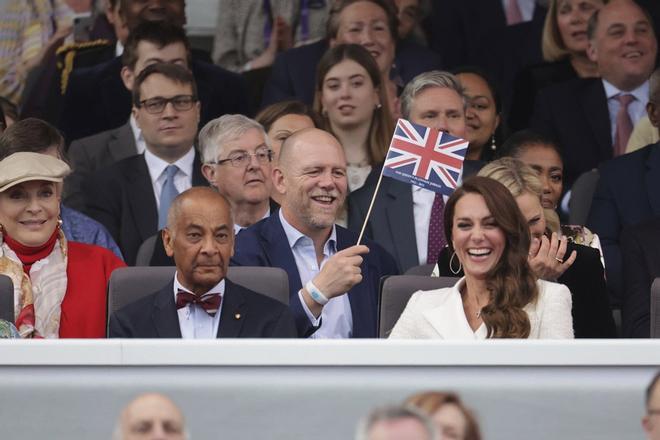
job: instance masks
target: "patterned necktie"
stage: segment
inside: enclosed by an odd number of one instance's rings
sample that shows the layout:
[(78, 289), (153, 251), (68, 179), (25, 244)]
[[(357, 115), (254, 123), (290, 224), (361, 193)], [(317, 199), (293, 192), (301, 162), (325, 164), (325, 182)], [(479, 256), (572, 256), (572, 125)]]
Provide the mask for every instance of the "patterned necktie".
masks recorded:
[(218, 293), (209, 293), (199, 296), (183, 290), (179, 289), (176, 296), (176, 305), (177, 309), (183, 308), (189, 304), (198, 304), (213, 318), (216, 314), (221, 304), (222, 296)]
[(616, 120), (615, 137), (613, 145), (613, 153), (615, 157), (626, 153), (625, 152), (628, 141), (633, 129), (633, 124), (628, 112), (628, 108), (631, 102), (635, 100), (635, 96), (628, 94), (619, 94), (613, 98), (619, 102), (620, 106), (616, 116)]
[(523, 20), (521, 11), (518, 4), (517, 0), (508, 0), (506, 8), (506, 15), (507, 25), (511, 26), (522, 22)]
[(446, 242), (443, 226), (444, 209), (445, 207), (443, 195), (437, 192), (433, 202), (429, 226), (427, 253), (427, 264), (435, 264), (439, 254)]
[(167, 223), (167, 216), (169, 208), (174, 198), (179, 194), (174, 184), (174, 178), (179, 168), (175, 165), (168, 165), (164, 172), (166, 178), (162, 188), (159, 200), (158, 225), (158, 229), (161, 229), (165, 227)]

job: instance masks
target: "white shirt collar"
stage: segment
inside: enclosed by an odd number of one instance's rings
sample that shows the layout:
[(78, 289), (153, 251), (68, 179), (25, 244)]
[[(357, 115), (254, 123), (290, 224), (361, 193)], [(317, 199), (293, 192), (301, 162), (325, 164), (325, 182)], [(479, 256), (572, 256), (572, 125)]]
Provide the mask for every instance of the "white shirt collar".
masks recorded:
[[(151, 153), (147, 148), (144, 153), (144, 157), (152, 179), (152, 182), (160, 178), (166, 168), (170, 163)], [(187, 176), (192, 176), (192, 171), (195, 154), (195, 149), (191, 148), (186, 154), (172, 164), (175, 165), (179, 168), (179, 172), (183, 173)]]
[(121, 56), (123, 53), (124, 49), (124, 45), (118, 40), (117, 40), (115, 48), (115, 56)]
[[(234, 224), (234, 232), (236, 236), (241, 230), (248, 228), (237, 224)], [(262, 220), (270, 216), (270, 206), (266, 211), (264, 215), (260, 220)]]
[[(278, 214), (284, 230), (287, 237), (288, 242), (291, 248), (292, 248), (297, 244), (300, 239), (304, 237), (309, 238), (290, 224), (285, 218), (282, 212), (282, 209), (280, 209)], [(336, 248), (336, 227), (333, 223), (331, 234), (324, 247), (324, 248), (329, 245)]]
[(612, 84), (606, 80), (602, 78), (602, 82), (605, 90), (606, 96), (608, 100), (612, 98), (621, 93), (633, 95), (637, 101), (642, 102), (646, 102), (648, 99), (649, 86), (649, 82), (647, 80), (641, 85), (637, 88), (629, 92), (624, 92), (620, 90)]
[[(175, 273), (174, 279), (173, 290), (176, 303), (176, 295), (179, 289), (190, 293), (194, 293), (188, 289), (181, 284), (178, 279), (178, 269)], [(224, 278), (213, 287), (206, 293), (216, 293), (224, 296), (225, 288), (225, 280)]]

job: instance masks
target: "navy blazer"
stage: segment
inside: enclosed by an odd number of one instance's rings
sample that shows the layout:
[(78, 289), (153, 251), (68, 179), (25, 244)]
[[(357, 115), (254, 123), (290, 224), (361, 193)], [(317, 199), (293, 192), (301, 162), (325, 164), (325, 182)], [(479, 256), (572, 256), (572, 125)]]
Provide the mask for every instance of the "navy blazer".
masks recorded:
[[(250, 290), (225, 279), (225, 292), (222, 299), (222, 306), (217, 338), (288, 338), (297, 337), (293, 318), (287, 307), (278, 301)], [(173, 281), (170, 282), (160, 290), (126, 306), (111, 315), (109, 323), (109, 338), (182, 338), (173, 291)]]
[(588, 218), (587, 226), (600, 237), (604, 255), (607, 279), (613, 305), (620, 305), (623, 291), (622, 264), (619, 240), (622, 229), (660, 215), (660, 142), (618, 157), (602, 164), (599, 169), (600, 177), (595, 191)]
[[(328, 48), (328, 40), (322, 40), (315, 43), (287, 50), (277, 56), (271, 70), (270, 76), (264, 88), (262, 107), (284, 100), (295, 99), (312, 105), (314, 98), (317, 65)], [(406, 83), (420, 73), (441, 68), (440, 57), (436, 53), (413, 42), (405, 41), (399, 41), (397, 45), (395, 57), (396, 72), (401, 78)]]
[[(305, 338), (318, 329), (312, 326), (299, 299), (298, 292), (303, 287), (294, 257), (278, 214), (275, 214), (238, 233), (235, 244), (235, 254), (231, 261), (232, 266), (257, 266), (280, 267), (288, 273), (290, 292), (289, 306), (295, 318), (298, 335)], [(397, 274), (396, 264), (390, 255), (375, 242), (364, 240), (371, 251), (365, 255), (361, 268), (363, 280), (347, 292), (351, 307), (353, 324), (352, 338), (377, 338), (377, 318), (379, 285), (382, 276)], [(337, 251), (357, 244), (357, 235), (337, 225)]]
[[(109, 61), (89, 68), (78, 69), (72, 73), (65, 96), (59, 127), (63, 132), (68, 142), (118, 127), (126, 123), (130, 115), (132, 106), (131, 92), (125, 88), (120, 75), (122, 67), (121, 57), (117, 57)], [(200, 126), (217, 117), (232, 113), (251, 114), (247, 102), (247, 88), (243, 79), (238, 75), (214, 65), (193, 59), (191, 67), (196, 83), (201, 105)]]

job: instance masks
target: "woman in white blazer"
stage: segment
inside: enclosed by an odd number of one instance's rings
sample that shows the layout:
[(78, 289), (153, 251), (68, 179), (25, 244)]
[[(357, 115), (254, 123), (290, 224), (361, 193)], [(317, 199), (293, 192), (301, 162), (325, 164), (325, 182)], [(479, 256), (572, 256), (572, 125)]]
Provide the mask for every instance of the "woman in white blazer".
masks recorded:
[(452, 256), (452, 263), (462, 266), (465, 275), (451, 288), (415, 292), (392, 331), (390, 338), (482, 339), (490, 338), (573, 338), (570, 291), (563, 285), (536, 279), (528, 263), (528, 254), (530, 247), (530, 233), (527, 223), (510, 192), (500, 183), (489, 178), (476, 176), (466, 180), (450, 197), (445, 208), (445, 233)]

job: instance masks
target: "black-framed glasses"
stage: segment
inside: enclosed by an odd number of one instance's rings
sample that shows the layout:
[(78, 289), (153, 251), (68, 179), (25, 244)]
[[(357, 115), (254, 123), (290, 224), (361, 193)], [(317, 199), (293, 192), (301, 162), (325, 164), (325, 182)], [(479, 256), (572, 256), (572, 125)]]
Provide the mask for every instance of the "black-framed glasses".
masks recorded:
[(177, 95), (170, 98), (158, 97), (150, 98), (139, 102), (139, 106), (144, 108), (149, 114), (159, 114), (163, 112), (168, 103), (171, 103), (175, 110), (181, 112), (190, 110), (197, 101), (197, 97), (190, 95)]
[(260, 164), (265, 164), (271, 162), (273, 153), (269, 148), (264, 146), (257, 149), (253, 154), (246, 151), (237, 151), (233, 152), (225, 159), (209, 162), (209, 164), (216, 165), (221, 165), (229, 162), (233, 167), (244, 167), (249, 164), (252, 156), (254, 156)]

